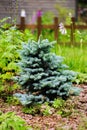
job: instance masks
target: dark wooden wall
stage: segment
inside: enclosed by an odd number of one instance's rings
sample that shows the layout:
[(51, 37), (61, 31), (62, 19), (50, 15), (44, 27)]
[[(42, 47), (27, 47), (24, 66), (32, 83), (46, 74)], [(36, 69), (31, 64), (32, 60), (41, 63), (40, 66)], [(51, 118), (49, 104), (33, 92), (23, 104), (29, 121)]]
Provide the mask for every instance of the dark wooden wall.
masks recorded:
[(55, 4), (56, 6), (57, 4), (63, 6), (61, 7), (66, 7), (71, 9), (74, 10), (74, 15), (75, 13), (75, 1), (77, 0), (17, 0), (18, 1), (17, 3), (15, 2), (16, 0), (4, 0), (0, 0), (0, 19), (2, 19), (4, 17), (10, 17), (8, 16), (12, 17), (13, 20), (16, 16), (16, 18), (18, 23), (20, 22), (19, 18), (21, 10), (24, 9), (25, 9), (26, 13), (26, 23), (29, 23), (30, 18), (32, 15), (34, 11), (35, 13), (38, 9), (42, 9), (43, 12), (50, 11), (54, 12), (57, 17), (58, 13), (55, 8)]

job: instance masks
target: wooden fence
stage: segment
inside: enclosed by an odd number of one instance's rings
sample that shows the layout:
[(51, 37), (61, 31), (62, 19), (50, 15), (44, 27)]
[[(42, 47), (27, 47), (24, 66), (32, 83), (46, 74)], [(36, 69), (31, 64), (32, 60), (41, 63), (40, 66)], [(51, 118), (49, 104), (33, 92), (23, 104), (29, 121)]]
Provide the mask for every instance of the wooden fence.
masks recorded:
[[(54, 17), (54, 23), (50, 25), (48, 25), (42, 24), (42, 18), (40, 17), (37, 18), (37, 24), (26, 24), (25, 21), (25, 17), (21, 17), (20, 24), (21, 25), (16, 25), (21, 29), (19, 30), (23, 30), (23, 32), (26, 28), (29, 29), (37, 29), (37, 34), (38, 32), (37, 37), (38, 38), (39, 37), (42, 31), (42, 29), (50, 29), (54, 30), (54, 39), (58, 41), (59, 33), (59, 26), (58, 17)], [(70, 42), (73, 43), (74, 41), (74, 35), (75, 29), (87, 29), (87, 25), (76, 25), (75, 20), (75, 19), (73, 16), (71, 19), (71, 25), (65, 25), (63, 26), (67, 29), (70, 29), (71, 34), (70, 35)]]

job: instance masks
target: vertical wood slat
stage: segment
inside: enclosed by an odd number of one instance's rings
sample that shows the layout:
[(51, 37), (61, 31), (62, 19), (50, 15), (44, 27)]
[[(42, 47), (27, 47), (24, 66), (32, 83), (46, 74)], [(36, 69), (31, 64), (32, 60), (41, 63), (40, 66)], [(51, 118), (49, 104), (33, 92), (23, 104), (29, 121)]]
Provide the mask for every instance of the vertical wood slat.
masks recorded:
[(58, 29), (59, 31), (58, 22), (58, 18), (56, 16), (54, 19), (54, 37), (57, 42), (58, 38)]
[(42, 22), (41, 17), (38, 17), (37, 20), (37, 29), (38, 33), (37, 31), (38, 35), (37, 33), (37, 39), (38, 39), (42, 31)]
[(75, 39), (74, 35), (75, 31), (75, 18), (73, 16), (71, 19), (71, 43), (74, 44)]
[(25, 29), (25, 17), (21, 17), (20, 22), (20, 30), (24, 31)]
[[(59, 32), (58, 34), (59, 30), (59, 26), (58, 19), (56, 16), (54, 19), (54, 24), (52, 24), (52, 25), (47, 27), (47, 25), (43, 25), (42, 22), (42, 21), (41, 17), (38, 17), (37, 22), (37, 24), (35, 28), (37, 29), (37, 37), (38, 39), (42, 31), (42, 28), (46, 28), (47, 30), (47, 28), (55, 30), (54, 31), (54, 36), (55, 40), (57, 40), (58, 41)], [(73, 16), (71, 19), (72, 22), (71, 25), (69, 25), (65, 28), (68, 29), (66, 28), (70, 29), (71, 33), (70, 38), (70, 42), (73, 44), (75, 41), (75, 35), (74, 35), (76, 27), (78, 29), (87, 29), (87, 26), (79, 25), (75, 25), (75, 19)], [(33, 26), (31, 28), (31, 24), (30, 27), (28, 27), (25, 23), (25, 17), (21, 17), (20, 25), (19, 26), (22, 31), (24, 31), (26, 27), (27, 27), (31, 29)]]

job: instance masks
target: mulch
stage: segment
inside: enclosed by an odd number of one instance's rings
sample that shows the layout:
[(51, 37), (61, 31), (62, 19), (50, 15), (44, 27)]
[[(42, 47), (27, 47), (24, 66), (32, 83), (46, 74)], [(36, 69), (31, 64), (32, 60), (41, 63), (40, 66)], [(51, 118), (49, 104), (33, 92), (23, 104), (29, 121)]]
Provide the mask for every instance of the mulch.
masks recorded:
[(87, 85), (81, 84), (83, 85), (79, 85), (77, 86), (83, 88), (83, 89), (79, 96), (75, 96), (71, 98), (71, 102), (74, 103), (75, 103), (76, 107), (77, 113), (73, 112), (70, 116), (65, 117), (61, 117), (63, 116), (57, 114), (53, 114), (49, 116), (45, 116), (37, 115), (33, 116), (33, 115), (23, 113), (22, 110), (23, 107), (20, 105), (15, 106), (10, 104), (9, 106), (6, 102), (5, 104), (1, 98), (0, 101), (0, 110), (5, 113), (9, 111), (15, 112), (16, 114), (17, 115), (21, 117), (26, 121), (28, 125), (32, 126), (34, 130), (79, 130), (78, 127), (80, 123), (81, 121), (82, 123), (82, 118), (81, 118), (82, 116), (80, 115), (85, 115), (83, 116), (87, 117)]

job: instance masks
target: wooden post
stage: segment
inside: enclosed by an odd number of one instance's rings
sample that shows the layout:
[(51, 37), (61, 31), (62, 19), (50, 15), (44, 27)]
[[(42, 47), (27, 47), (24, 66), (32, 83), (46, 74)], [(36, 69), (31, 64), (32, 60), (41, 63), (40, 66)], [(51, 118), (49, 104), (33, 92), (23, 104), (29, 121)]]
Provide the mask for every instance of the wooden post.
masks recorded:
[(22, 9), (21, 12), (21, 17), (20, 26), (20, 30), (24, 31), (25, 29), (25, 21), (26, 13), (24, 9)]
[(24, 31), (25, 29), (25, 17), (21, 17), (20, 30)]
[(58, 28), (59, 30), (58, 23), (58, 18), (56, 17), (54, 17), (54, 36), (55, 40), (58, 40)]
[(41, 33), (42, 29), (42, 22), (41, 17), (38, 17), (37, 20), (37, 31), (38, 31), (37, 35), (37, 39), (38, 39)]
[(71, 22), (71, 43), (75, 44), (74, 43), (75, 37), (74, 38), (75, 28), (75, 18), (73, 16), (71, 19), (72, 24)]

